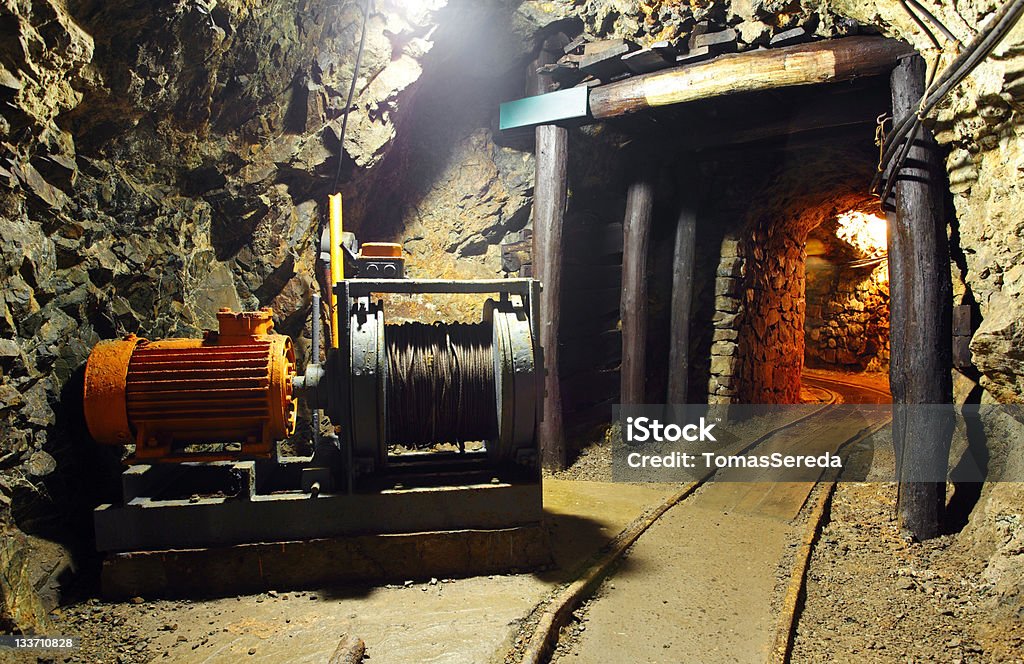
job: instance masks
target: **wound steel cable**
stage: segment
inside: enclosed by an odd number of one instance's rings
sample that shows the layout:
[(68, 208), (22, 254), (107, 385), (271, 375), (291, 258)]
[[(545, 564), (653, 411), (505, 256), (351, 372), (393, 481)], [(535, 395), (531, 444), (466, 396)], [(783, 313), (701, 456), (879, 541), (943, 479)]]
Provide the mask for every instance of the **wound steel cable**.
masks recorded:
[(386, 326), (388, 428), (387, 443), (411, 446), (493, 440), (497, 437), (497, 419), (491, 325), (484, 323), (468, 324), (464, 323), (430, 324), (413, 322)]

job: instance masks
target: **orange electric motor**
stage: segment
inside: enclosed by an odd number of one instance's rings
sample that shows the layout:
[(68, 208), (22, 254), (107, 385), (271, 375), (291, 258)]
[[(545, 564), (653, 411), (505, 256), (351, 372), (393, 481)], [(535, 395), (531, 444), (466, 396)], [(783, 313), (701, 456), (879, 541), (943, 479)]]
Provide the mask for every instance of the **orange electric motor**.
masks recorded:
[(91, 352), (85, 371), (84, 410), (88, 430), (99, 443), (115, 445), (136, 444), (136, 459), (152, 461), (208, 461), (271, 456), (275, 442), (294, 432), (296, 411), (292, 390), (295, 362), (291, 339), (273, 332), (272, 310), (266, 308), (259, 311), (235, 313), (225, 308), (218, 313), (219, 332), (206, 332), (203, 339), (169, 339), (150, 341), (131, 335), (122, 340), (102, 341)]

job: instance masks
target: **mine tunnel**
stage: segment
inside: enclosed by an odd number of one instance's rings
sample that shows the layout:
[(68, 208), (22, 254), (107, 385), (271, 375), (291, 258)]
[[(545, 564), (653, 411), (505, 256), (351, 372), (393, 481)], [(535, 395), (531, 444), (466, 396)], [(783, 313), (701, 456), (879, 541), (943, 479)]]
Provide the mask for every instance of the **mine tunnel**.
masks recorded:
[[(566, 215), (567, 255), (563, 314), (566, 356), (561, 368), (569, 429), (608, 418), (607, 404), (620, 397), (620, 314), (622, 279), (621, 219), (630, 178), (656, 155), (671, 155), (657, 177), (652, 205), (648, 339), (643, 398), (648, 403), (665, 402), (671, 327), (675, 229), (681, 206), (690, 207), (696, 220), (687, 393), (716, 402), (801, 404), (801, 374), (805, 368), (885, 378), (888, 371), (887, 221), (877, 199), (864, 193), (877, 167), (875, 128), (879, 109), (888, 105), (889, 81), (883, 77), (869, 77), (851, 84), (753, 94), (662, 109), (611, 124), (620, 141), (641, 144), (612, 165), (583, 138), (579, 149), (604, 170), (593, 174), (594, 165), (580, 165), (583, 195), (573, 199)], [(707, 132), (697, 135), (686, 128), (696, 126)]]
[(47, 662), (602, 663), (1019, 661), (1023, 645), (1024, 507), (1022, 438), (1024, 261), (1021, 0), (840, 2), (705, 0), (179, 0), (26, 0), (0, 4), (0, 660)]

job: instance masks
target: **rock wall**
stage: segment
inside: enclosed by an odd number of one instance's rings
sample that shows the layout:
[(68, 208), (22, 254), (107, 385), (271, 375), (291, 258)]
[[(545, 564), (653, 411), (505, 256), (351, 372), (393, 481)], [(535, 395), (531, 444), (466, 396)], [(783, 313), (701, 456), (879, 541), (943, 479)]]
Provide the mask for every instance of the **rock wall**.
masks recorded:
[(805, 269), (806, 277), (805, 362), (808, 366), (844, 368), (850, 370), (887, 371), (889, 355), (889, 290), (887, 264), (883, 263), (867, 268), (852, 268), (831, 263), (825, 259), (809, 259)]
[[(97, 451), (83, 449), (83, 433), (74, 420), (76, 374), (95, 341), (131, 332), (152, 336), (191, 335), (212, 324), (217, 306), (274, 306), (280, 328), (303, 342), (312, 272), (310, 250), (327, 192), (345, 190), (347, 225), (365, 239), (404, 241), (414, 275), (479, 277), (500, 274), (500, 239), (527, 225), (532, 182), (530, 146), (500, 147), (492, 130), (498, 100), (520, 96), (523, 66), (538, 34), (557, 25), (646, 42), (687, 36), (701, 19), (737, 28), (742, 49), (756, 48), (780, 31), (797, 26), (824, 37), (875, 30), (926, 51), (932, 46), (896, 0), (686, 2), (617, 0), (423, 0), (413, 12), (394, 0), (380, 0), (370, 17), (366, 50), (339, 169), (339, 128), (359, 36), (360, 2), (349, 0), (179, 0), (173, 3), (36, 0), (1, 0), (5, 39), (0, 44), (0, 373), (0, 528), (54, 534), (87, 531), (88, 520), (69, 505), (88, 506), (103, 468), (84, 481), (80, 472)], [(1024, 198), (1024, 137), (1020, 119), (1024, 60), (1020, 28), (940, 109), (934, 124), (939, 141), (950, 147), (948, 166), (958, 221), (953, 237), (960, 299), (977, 307), (979, 327), (971, 344), (981, 384), (995, 401), (1020, 401), (1024, 382), (1024, 267), (1024, 229), (1017, 213)], [(793, 291), (774, 285), (776, 275), (796, 276), (798, 236), (762, 241), (781, 213), (764, 213), (760, 220), (737, 220), (737, 258), (755, 238), (780, 252), (744, 269), (724, 258), (714, 284), (721, 315), (714, 332), (712, 398), (790, 398), (794, 363), (777, 357), (779, 371), (755, 377), (745, 349), (781, 345), (799, 354), (802, 334), (786, 339), (774, 317), (800, 327)], [(936, 6), (935, 11), (965, 43), (994, 0), (963, 0)], [(465, 303), (413, 302), (408, 315), (464, 316), (472, 313)], [(30, 543), (14, 536), (3, 554), (4, 579), (17, 577)], [(35, 611), (15, 612), (8, 586), (1, 586), (0, 620), (32, 630)], [(808, 210), (825, 204), (802, 199), (797, 207)]]

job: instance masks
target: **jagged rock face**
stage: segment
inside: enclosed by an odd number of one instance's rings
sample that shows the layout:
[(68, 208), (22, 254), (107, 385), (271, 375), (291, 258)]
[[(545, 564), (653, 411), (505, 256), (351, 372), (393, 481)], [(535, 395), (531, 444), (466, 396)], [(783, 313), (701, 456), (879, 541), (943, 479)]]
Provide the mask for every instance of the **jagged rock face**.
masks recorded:
[[(11, 528), (12, 512), (26, 530), (45, 531), (68, 503), (87, 504), (94, 481), (79, 483), (66, 470), (75, 467), (85, 433), (75, 427), (75, 377), (95, 341), (130, 332), (151, 336), (192, 335), (213, 324), (216, 308), (274, 306), (280, 330), (302, 337), (313, 275), (312, 246), (327, 194), (339, 188), (346, 194), (346, 224), (365, 240), (403, 241), (413, 276), (488, 277), (500, 275), (499, 242), (528, 224), (534, 166), (529, 152), (496, 145), (492, 131), (498, 100), (520, 96), (523, 66), (537, 35), (561, 23), (600, 37), (630, 37), (643, 43), (686, 36), (701, 19), (736, 28), (743, 49), (757, 48), (780, 31), (799, 26), (822, 37), (842, 36), (862, 24), (925, 49), (929, 43), (896, 0), (684, 2), (680, 0), (420, 0), (411, 11), (396, 0), (378, 0), (369, 19), (365, 49), (339, 170), (339, 132), (360, 34), (361, 0), (178, 0), (170, 2), (80, 0), (0, 0), (0, 220), (0, 530)], [(1018, 122), (1024, 65), (1016, 39), (1011, 39), (939, 110), (937, 138), (952, 148), (948, 163), (959, 221), (961, 281), (983, 317), (972, 348), (986, 388), (1003, 401), (1018, 400), (1024, 385), (1024, 328), (1020, 324), (1024, 233), (1020, 233), (1022, 134)], [(941, 5), (936, 12), (965, 43), (992, 0), (971, 0)], [(714, 334), (724, 368), (713, 398), (734, 396), (736, 329), (724, 324)], [(414, 300), (398, 314), (466, 319), (477, 310), (461, 301), (438, 305)], [(0, 622), (14, 620), (9, 591), (1, 585)], [(19, 612), (18, 627), (31, 630), (34, 611)], [(723, 281), (722, 297), (731, 297), (735, 283)], [(730, 262), (725, 279), (739, 279)]]
[[(403, 123), (415, 117), (416, 91), (434, 76), (476, 76), (505, 85), (502, 72), (519, 64), (525, 36), (507, 30), (504, 2), (423, 0), (414, 11), (392, 2), (373, 2), (339, 178), (338, 137), (360, 34), (362, 2), (54, 2), (39, 0), (0, 4), (5, 33), (0, 56), (0, 283), (0, 527), (46, 532), (62, 527), (70, 504), (81, 503), (96, 482), (76, 479), (74, 468), (86, 436), (71, 414), (79, 409), (74, 380), (95, 341), (131, 332), (151, 337), (195, 335), (214, 324), (216, 308), (275, 307), (279, 330), (302, 337), (313, 276), (312, 247), (327, 194), (339, 188), (348, 196), (347, 225), (367, 240), (403, 238), (406, 226), (431, 240), (411, 255), (421, 274), (430, 276), (432, 251), (450, 257), (443, 272), (456, 277), (456, 255), (478, 265), (457, 276), (498, 276), (498, 241), (527, 222), (533, 163), (526, 154), (494, 146), (489, 131), (498, 94), (475, 101), (446, 128), (451, 141), (436, 151), (436, 163), (411, 187), (387, 178), (406, 175), (401, 154), (385, 166)], [(19, 566), (28, 548), (11, 548), (0, 573), (0, 620), (6, 628), (39, 629), (38, 612), (20, 590), (41, 585)], [(480, 37), (468, 43), (482, 54), (472, 60), (452, 37), (464, 29)], [(461, 18), (436, 52), (434, 46), (445, 16)]]

